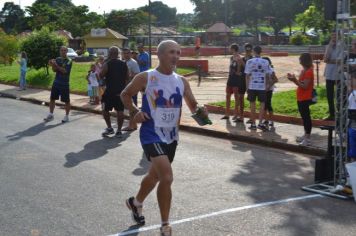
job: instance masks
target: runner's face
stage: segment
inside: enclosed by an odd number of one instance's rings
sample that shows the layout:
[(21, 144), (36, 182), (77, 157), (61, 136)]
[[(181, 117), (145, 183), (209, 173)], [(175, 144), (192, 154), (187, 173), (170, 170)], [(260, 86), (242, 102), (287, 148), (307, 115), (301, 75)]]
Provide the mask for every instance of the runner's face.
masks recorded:
[(180, 57), (180, 53), (181, 53), (179, 45), (175, 44), (171, 43), (173, 44), (168, 45), (164, 52), (159, 56), (160, 62), (161, 64), (165, 65), (170, 66), (173, 68), (176, 66), (178, 61)]
[(60, 55), (62, 58), (66, 58), (67, 56), (68, 49), (64, 47), (61, 47), (60, 50)]

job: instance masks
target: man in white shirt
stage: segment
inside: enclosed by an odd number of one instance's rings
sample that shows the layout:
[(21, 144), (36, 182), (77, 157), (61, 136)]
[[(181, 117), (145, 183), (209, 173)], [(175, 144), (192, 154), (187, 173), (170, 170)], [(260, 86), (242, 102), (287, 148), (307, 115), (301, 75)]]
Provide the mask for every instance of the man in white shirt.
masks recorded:
[[(136, 60), (132, 59), (131, 49), (125, 48), (123, 50), (123, 59), (126, 63), (129, 71), (129, 84), (135, 76), (140, 73), (140, 69), (138, 64)], [(129, 126), (122, 129), (124, 131), (133, 131), (137, 129), (137, 124), (132, 121), (132, 119), (130, 119)], [(137, 100), (137, 94), (132, 97), (132, 98), (135, 105), (137, 106), (138, 101)]]
[(259, 119), (259, 123), (258, 128), (265, 131), (267, 128), (262, 122), (265, 108), (266, 94), (266, 82), (270, 80), (271, 69), (267, 60), (261, 58), (262, 48), (259, 46), (255, 46), (254, 51), (255, 57), (247, 61), (245, 69), (246, 79), (246, 83), (248, 87), (248, 99), (250, 103), (251, 115), (251, 126), (249, 127), (252, 131), (257, 129), (256, 122), (256, 97), (260, 103)]

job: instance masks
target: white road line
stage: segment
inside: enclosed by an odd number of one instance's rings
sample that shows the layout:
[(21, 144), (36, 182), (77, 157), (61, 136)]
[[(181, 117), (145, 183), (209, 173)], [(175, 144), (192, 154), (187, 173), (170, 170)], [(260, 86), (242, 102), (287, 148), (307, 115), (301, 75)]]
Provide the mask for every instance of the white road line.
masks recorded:
[[(318, 194), (312, 194), (314, 195), (310, 195), (304, 196), (291, 198), (274, 201), (260, 203), (251, 205), (234, 208), (228, 209), (201, 215), (184, 219), (178, 220), (169, 223), (172, 225), (180, 224), (193, 221), (212, 217), (225, 214), (256, 208), (269, 206), (289, 203), (290, 202), (300, 201), (310, 199), (323, 197), (322, 195)], [(160, 228), (160, 225), (151, 225), (153, 226), (149, 226), (131, 230), (124, 231), (120, 233), (111, 235), (108, 236), (124, 236), (132, 234), (136, 234), (142, 232), (158, 229)]]

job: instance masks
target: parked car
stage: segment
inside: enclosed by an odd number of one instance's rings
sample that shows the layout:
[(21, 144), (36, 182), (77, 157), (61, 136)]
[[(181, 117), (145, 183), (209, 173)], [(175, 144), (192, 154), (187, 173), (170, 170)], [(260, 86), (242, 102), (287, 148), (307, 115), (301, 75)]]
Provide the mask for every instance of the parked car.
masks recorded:
[(71, 48), (68, 48), (67, 57), (69, 57), (70, 59), (74, 59), (79, 56), (78, 55), (72, 48)]
[(267, 32), (260, 32), (260, 34), (262, 37), (265, 36), (269, 37), (274, 36), (273, 33)]
[(242, 31), (240, 34), (240, 36), (247, 37), (253, 37), (256, 36), (252, 33), (246, 31)]
[(289, 36), (289, 33), (288, 33), (281, 31), (278, 33), (278, 36), (282, 36), (287, 37)]

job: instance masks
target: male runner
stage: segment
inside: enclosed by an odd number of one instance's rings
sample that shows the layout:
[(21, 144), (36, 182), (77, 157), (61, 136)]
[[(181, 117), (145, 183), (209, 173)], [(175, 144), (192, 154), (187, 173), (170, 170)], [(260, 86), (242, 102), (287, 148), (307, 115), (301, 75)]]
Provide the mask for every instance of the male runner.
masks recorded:
[[(172, 231), (169, 225), (169, 216), (172, 196), (171, 187), (173, 176), (171, 164), (174, 158), (176, 150), (178, 138), (178, 130), (183, 97), (192, 113), (199, 109), (198, 104), (192, 93), (190, 86), (187, 80), (174, 72), (177, 63), (180, 55), (180, 47), (175, 41), (167, 40), (162, 42), (158, 45), (157, 52), (159, 63), (157, 68), (138, 74), (122, 93), (121, 97), (124, 104), (130, 111), (130, 115), (134, 117), (134, 121), (142, 124), (140, 131), (140, 138), (143, 149), (149, 161), (151, 161), (151, 166), (148, 173), (142, 181), (141, 186), (136, 196), (129, 198), (126, 202), (128, 208), (132, 211), (133, 217), (139, 225), (145, 225), (145, 219), (142, 213), (143, 202), (158, 182), (157, 195), (160, 210), (162, 223), (161, 232), (161, 236), (170, 236)], [(132, 96), (140, 91), (144, 93), (143, 97), (142, 112), (132, 103)]]
[(65, 102), (65, 115), (63, 119), (62, 118), (62, 123), (68, 122), (69, 120), (68, 116), (70, 111), (70, 99), (69, 82), (70, 74), (72, 66), (72, 60), (67, 57), (68, 48), (63, 45), (60, 49), (60, 57), (50, 60), (49, 64), (52, 68), (52, 70), (56, 73), (54, 82), (53, 83), (51, 91), (49, 107), (50, 112), (44, 120), (44, 121), (48, 122), (53, 120), (54, 116), (53, 114), (55, 106), (55, 101), (60, 98), (61, 102)]

